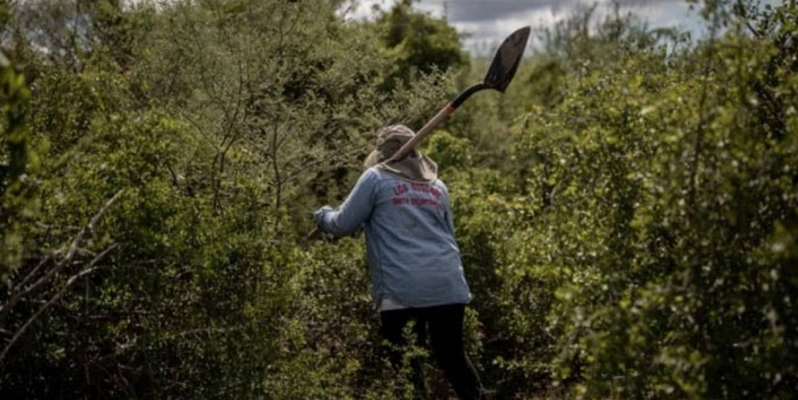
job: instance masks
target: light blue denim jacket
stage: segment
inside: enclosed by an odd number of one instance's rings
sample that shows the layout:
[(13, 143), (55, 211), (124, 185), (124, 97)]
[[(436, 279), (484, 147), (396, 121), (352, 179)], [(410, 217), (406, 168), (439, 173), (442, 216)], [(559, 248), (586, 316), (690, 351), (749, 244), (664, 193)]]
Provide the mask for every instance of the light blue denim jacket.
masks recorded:
[(365, 224), (366, 245), (375, 304), (379, 306), (386, 297), (408, 307), (417, 308), (448, 304), (464, 304), (470, 302), (471, 296), (464, 275), (459, 249), (454, 238), (454, 229), (447, 188), (442, 181), (437, 180), (429, 184), (410, 181), (373, 167), (363, 173), (345, 202), (336, 211), (326, 205), (315, 213), (315, 220), (320, 229), (336, 236), (349, 235)]

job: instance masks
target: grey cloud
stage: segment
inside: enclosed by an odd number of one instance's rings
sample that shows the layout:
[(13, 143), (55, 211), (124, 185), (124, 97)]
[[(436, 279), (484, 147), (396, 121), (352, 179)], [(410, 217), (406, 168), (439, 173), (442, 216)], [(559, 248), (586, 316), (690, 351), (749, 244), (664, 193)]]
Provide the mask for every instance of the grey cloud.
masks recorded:
[[(583, 7), (600, 2), (598, 13), (602, 15), (609, 11), (611, 0), (421, 0), (415, 3), (418, 8), (437, 16), (443, 15), (444, 4), (446, 4), (448, 20), (457, 28), (459, 32), (466, 35), (463, 40), (465, 47), (478, 54), (491, 53), (502, 39), (519, 26), (528, 25), (535, 27), (545, 27)], [(688, 5), (685, 0), (619, 0), (623, 11), (633, 11), (656, 26), (679, 26), (694, 31), (701, 23), (695, 13), (688, 13)], [(384, 9), (388, 9), (398, 0), (358, 0), (361, 17), (366, 17), (371, 6), (378, 5)], [(779, 1), (777, 0), (764, 0), (765, 4)], [(534, 36), (530, 40), (533, 44), (538, 36)]]
[[(552, 10), (556, 12), (567, 12), (579, 5), (589, 5), (595, 1), (575, 0), (421, 0), (420, 4), (432, 7), (442, 7), (445, 3), (448, 7), (448, 17), (451, 22), (474, 22), (496, 20), (511, 17), (515, 15), (538, 10)], [(621, 5), (635, 7), (665, 3), (683, 3), (685, 0), (622, 0)]]
[(518, 14), (540, 9), (556, 9), (567, 7), (577, 0), (497, 0), (491, 1), (469, 0), (450, 0), (448, 3), (449, 13), (449, 17), (452, 22), (472, 22), (490, 20), (494, 20), (512, 16), (514, 14)]

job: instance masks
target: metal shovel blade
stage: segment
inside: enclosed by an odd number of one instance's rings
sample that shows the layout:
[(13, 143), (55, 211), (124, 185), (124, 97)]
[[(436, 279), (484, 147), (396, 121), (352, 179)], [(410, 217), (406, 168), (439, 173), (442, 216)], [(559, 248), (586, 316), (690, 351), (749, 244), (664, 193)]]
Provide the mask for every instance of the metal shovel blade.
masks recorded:
[(503, 93), (513, 78), (516, 72), (524, 51), (526, 47), (530, 33), (530, 27), (527, 26), (516, 31), (506, 38), (498, 50), (495, 56), (484, 80), (484, 84), (490, 88)]

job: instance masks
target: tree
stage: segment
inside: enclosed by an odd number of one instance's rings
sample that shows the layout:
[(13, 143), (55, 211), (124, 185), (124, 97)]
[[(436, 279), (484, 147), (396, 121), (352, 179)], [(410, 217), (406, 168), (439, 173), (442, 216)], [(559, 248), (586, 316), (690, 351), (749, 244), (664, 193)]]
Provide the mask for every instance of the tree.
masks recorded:
[(391, 57), (395, 60), (392, 75), (392, 83), (396, 81), (407, 81), (421, 74), (427, 74), (434, 71), (445, 72), (452, 68), (463, 66), (467, 64), (467, 56), (462, 50), (456, 30), (445, 21), (431, 17), (423, 12), (416, 11), (412, 8), (413, 0), (402, 0), (394, 5), (391, 10), (381, 15), (377, 22), (381, 32), (381, 38)]

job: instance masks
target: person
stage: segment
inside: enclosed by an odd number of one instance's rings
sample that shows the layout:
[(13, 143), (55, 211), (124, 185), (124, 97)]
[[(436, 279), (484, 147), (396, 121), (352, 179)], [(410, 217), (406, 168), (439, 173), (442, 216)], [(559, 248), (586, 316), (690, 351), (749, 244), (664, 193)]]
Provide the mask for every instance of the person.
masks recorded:
[[(383, 335), (392, 345), (390, 359), (395, 368), (400, 368), (402, 355), (398, 349), (406, 345), (402, 330), (413, 320), (417, 344), (423, 345), (429, 335), (434, 356), (461, 400), (483, 399), (483, 389), (479, 377), (465, 351), (463, 340), (464, 307), (471, 299), (456, 241), (451, 208), (447, 188), (437, 176), (437, 165), (428, 157), (415, 150), (400, 160), (386, 162), (408, 140), (414, 136), (414, 132), (402, 124), (383, 127), (378, 133), (376, 149), (369, 155), (365, 163), (366, 169), (343, 204), (336, 210), (329, 206), (322, 207), (314, 215), (318, 229), (334, 236), (346, 236), (364, 225), (370, 274), (375, 305), (380, 314)], [(426, 395), (421, 360), (415, 359), (412, 364), (415, 392), (423, 399)]]

